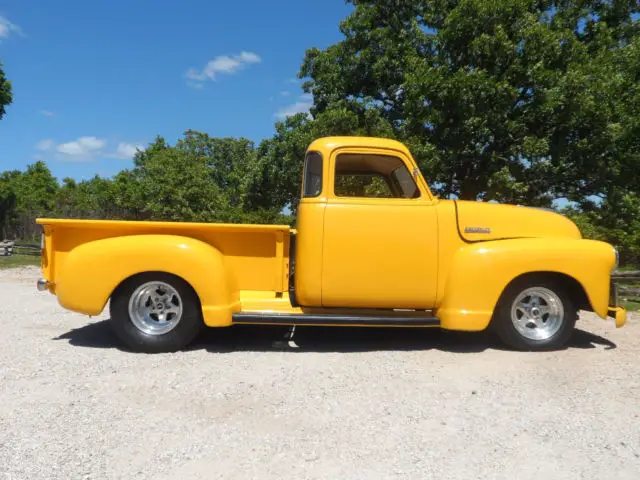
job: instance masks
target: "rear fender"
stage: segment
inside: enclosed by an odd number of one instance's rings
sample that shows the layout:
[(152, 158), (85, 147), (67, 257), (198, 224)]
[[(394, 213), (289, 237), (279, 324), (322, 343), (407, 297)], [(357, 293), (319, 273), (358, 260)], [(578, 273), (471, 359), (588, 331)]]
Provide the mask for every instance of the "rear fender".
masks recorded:
[(593, 311), (602, 318), (606, 318), (609, 304), (610, 275), (615, 266), (615, 254), (611, 245), (598, 241), (564, 238), (536, 238), (532, 239), (515, 239), (468, 244), (459, 249), (454, 255), (443, 297), (437, 312), (443, 328), (473, 331), (484, 330), (489, 324), (500, 296), (509, 283), (521, 275), (538, 272), (551, 272), (568, 276), (576, 280), (582, 287)]
[(239, 293), (233, 273), (225, 265), (224, 255), (214, 247), (194, 238), (171, 235), (133, 235), (96, 240), (79, 245), (69, 252), (56, 276), (55, 291), (61, 306), (70, 310), (90, 315), (99, 314), (118, 285), (131, 276), (148, 271), (162, 271), (178, 276), (190, 284), (200, 299), (205, 324), (212, 326), (231, 325), (231, 314), (240, 308)]

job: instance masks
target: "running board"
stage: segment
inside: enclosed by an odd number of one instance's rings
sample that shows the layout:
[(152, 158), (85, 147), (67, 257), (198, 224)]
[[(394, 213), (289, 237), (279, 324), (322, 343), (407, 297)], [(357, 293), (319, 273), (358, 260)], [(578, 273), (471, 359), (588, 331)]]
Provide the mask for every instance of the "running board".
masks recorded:
[(289, 325), (331, 325), (336, 326), (340, 325), (353, 326), (403, 326), (426, 327), (424, 326), (436, 327), (440, 326), (440, 319), (436, 317), (412, 316), (397, 316), (348, 315), (336, 314), (298, 314), (263, 312), (244, 312), (233, 314), (232, 318), (233, 324), (266, 324)]

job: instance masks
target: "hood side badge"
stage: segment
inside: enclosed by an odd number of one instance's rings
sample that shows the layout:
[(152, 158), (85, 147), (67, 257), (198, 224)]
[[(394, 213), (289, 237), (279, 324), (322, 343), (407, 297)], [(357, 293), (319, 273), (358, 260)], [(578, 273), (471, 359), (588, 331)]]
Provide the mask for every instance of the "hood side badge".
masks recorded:
[(491, 233), (491, 229), (490, 228), (482, 227), (465, 227), (465, 233), (479, 233), (486, 234)]

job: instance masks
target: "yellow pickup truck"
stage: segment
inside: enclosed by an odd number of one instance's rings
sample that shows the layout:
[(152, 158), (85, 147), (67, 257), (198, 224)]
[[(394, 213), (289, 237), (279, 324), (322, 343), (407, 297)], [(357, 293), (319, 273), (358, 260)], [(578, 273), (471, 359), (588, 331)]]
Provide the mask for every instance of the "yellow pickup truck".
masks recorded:
[(618, 305), (611, 275), (618, 262), (617, 251), (607, 243), (583, 239), (577, 226), (562, 215), (540, 209), (488, 203), (437, 199), (431, 192), (408, 149), (402, 143), (386, 139), (359, 137), (328, 137), (315, 140), (306, 151), (296, 229), (283, 225), (224, 224), (37, 219), (42, 228), (42, 275), (37, 288), (56, 294), (61, 307), (88, 315), (99, 315), (108, 303), (114, 331), (130, 349), (145, 352), (177, 351), (191, 343), (202, 327), (225, 327), (237, 324), (336, 326), (430, 327), (464, 331), (481, 331), (491, 327), (510, 348), (525, 350), (558, 349), (570, 339), (580, 310), (592, 311), (604, 319), (612, 316), (617, 327), (625, 325), (626, 311)]

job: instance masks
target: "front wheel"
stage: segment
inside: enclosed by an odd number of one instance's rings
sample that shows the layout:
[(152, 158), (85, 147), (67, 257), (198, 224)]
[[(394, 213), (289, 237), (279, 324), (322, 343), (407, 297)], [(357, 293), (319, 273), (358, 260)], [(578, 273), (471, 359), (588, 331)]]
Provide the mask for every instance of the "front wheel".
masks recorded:
[(503, 342), (515, 349), (532, 351), (557, 349), (563, 347), (572, 335), (577, 317), (577, 310), (566, 290), (558, 283), (544, 280), (536, 281), (524, 279), (513, 283), (504, 291), (497, 307), (493, 321), (493, 326), (496, 332)]
[(112, 296), (110, 305), (111, 323), (118, 337), (130, 348), (135, 351), (149, 353), (172, 352), (186, 347), (195, 337), (203, 325), (200, 305), (197, 296), (191, 287), (181, 278), (162, 272), (150, 272), (137, 275), (123, 282), (116, 290)]

